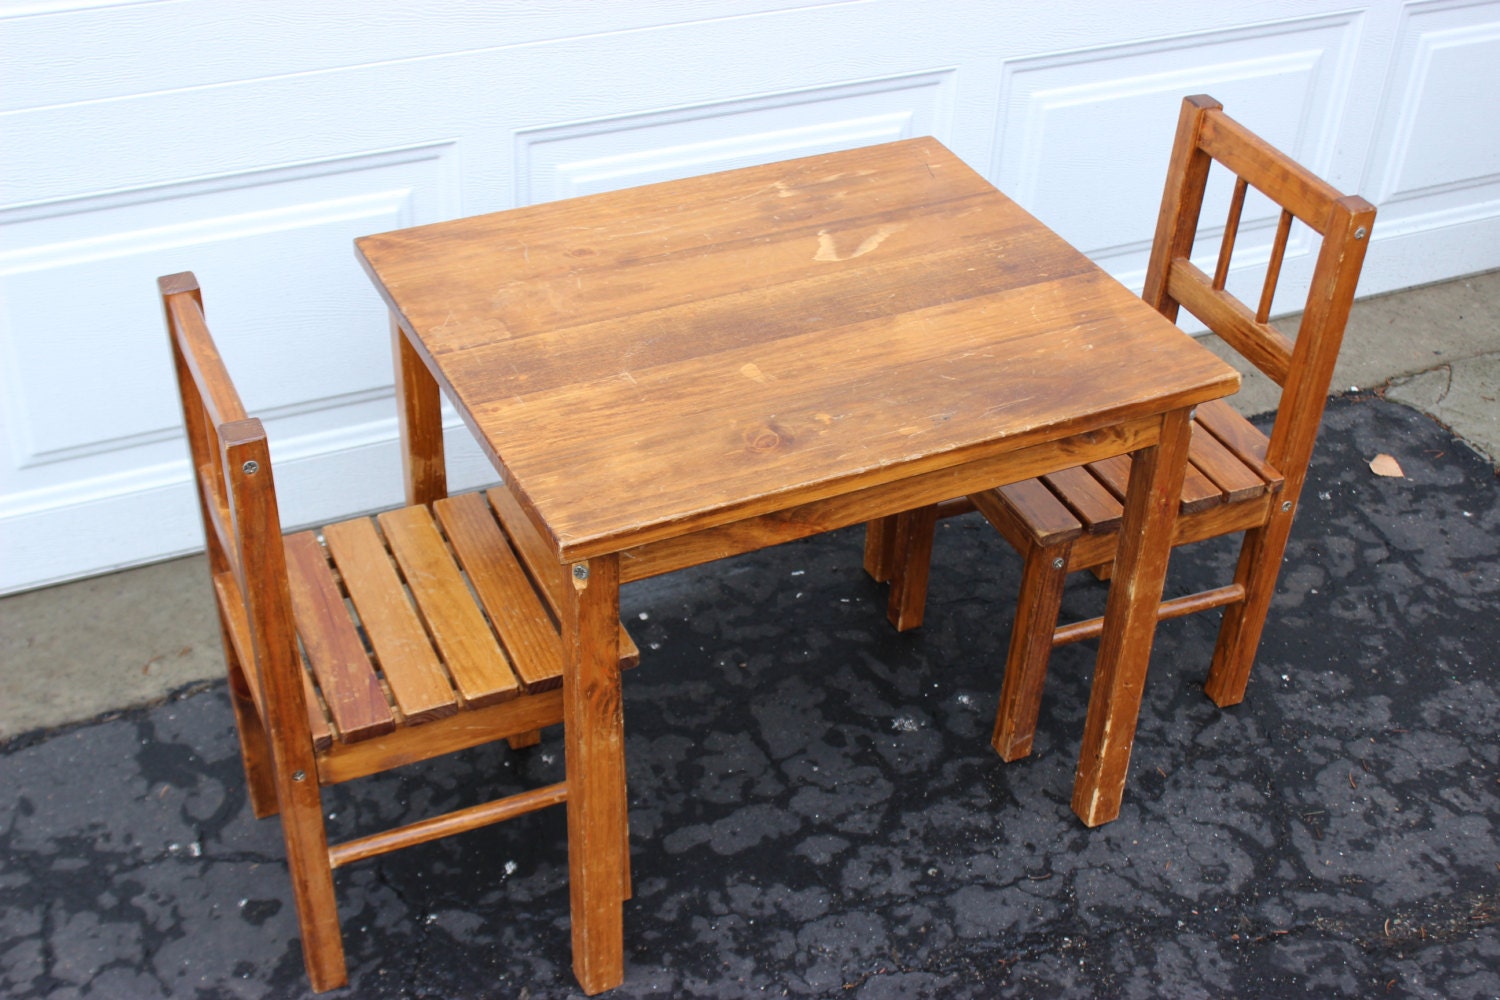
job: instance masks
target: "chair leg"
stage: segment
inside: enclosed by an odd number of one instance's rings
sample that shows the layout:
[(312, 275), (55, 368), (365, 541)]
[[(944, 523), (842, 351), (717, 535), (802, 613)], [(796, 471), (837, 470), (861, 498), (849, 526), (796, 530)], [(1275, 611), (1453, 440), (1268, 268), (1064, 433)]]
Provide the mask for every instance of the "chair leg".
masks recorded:
[(1025, 556), (1021, 589), (1017, 605), (992, 741), (994, 747), (1004, 761), (1013, 761), (1030, 754), (1037, 722), (1054, 632), (1059, 614), (1072, 542), (1054, 546), (1032, 545)]
[(929, 506), (897, 515), (893, 563), (890, 567), (890, 588), (887, 617), (899, 632), (919, 627), (923, 622), (937, 515), (936, 506)]
[[(289, 768), (278, 774), (282, 799), (281, 818), (306, 969), (314, 992), (324, 992), (347, 984), (347, 973), (317, 777), (310, 758), (299, 772), (290, 772)], [(305, 780), (295, 781), (294, 773), (302, 773)]]
[(230, 691), (242, 761), (246, 776), (248, 796), (254, 818), (261, 819), (277, 814), (278, 806), (270, 746), (259, 711), (255, 704), (229, 634), (221, 619), (221, 631)]
[(895, 547), (897, 532), (897, 517), (892, 515), (867, 522), (864, 559), (864, 567), (868, 575), (877, 582), (884, 583), (889, 582), (891, 575), (891, 568), (895, 558)]
[(629, 901), (633, 898), (633, 880), (629, 836), (628, 812), (622, 827), (622, 836), (625, 842), (623, 851), (622, 870), (623, 879), (622, 886), (622, 900)]
[(248, 797), (255, 819), (262, 819), (275, 815), (279, 810), (270, 758), (269, 746), (258, 710), (249, 695), (237, 690), (231, 682), (231, 702), (235, 716), (241, 754), (246, 776)]
[(511, 750), (520, 750), (538, 745), (541, 740), (541, 730), (532, 730), (527, 732), (515, 734), (507, 738), (507, 742)]
[(1279, 571), (1292, 524), (1292, 511), (1277, 513), (1266, 526), (1246, 532), (1234, 580), (1244, 587), (1245, 596), (1242, 602), (1226, 607), (1205, 688), (1206, 693), (1219, 707), (1229, 707), (1242, 702), (1279, 575)]

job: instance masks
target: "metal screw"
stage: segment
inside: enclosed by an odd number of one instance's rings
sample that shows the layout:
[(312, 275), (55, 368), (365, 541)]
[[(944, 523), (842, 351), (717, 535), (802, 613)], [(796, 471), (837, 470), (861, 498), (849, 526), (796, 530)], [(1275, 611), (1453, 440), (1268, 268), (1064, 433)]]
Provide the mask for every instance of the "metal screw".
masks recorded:
[(1291, 510), (1293, 506), (1291, 501), (1284, 501), (1281, 507), (1282, 511), (1286, 512)]
[(292, 779), (297, 782), (302, 782), (305, 780), (306, 776), (305, 772), (301, 770), (293, 772)]
[(1061, 557), (1056, 557), (1052, 562), (1052, 567), (1055, 569), (1062, 569), (1065, 565), (1065, 560)]
[(572, 572), (575, 579), (580, 581), (587, 580), (589, 575), (589, 571), (586, 565), (579, 564), (574, 566)]
[(1367, 229), (1364, 227), (1360, 227), (1355, 230), (1354, 237), (1357, 240), (1361, 240), (1365, 238), (1367, 234)]
[(242, 472), (246, 475), (255, 475), (258, 471), (259, 467), (258, 462), (251, 460), (243, 463), (242, 468)]

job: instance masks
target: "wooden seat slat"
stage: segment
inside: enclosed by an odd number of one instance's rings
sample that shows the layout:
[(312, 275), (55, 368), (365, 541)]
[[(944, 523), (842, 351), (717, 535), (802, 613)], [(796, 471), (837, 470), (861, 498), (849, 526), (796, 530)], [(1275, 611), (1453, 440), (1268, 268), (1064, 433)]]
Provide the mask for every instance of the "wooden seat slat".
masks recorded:
[[(1216, 506), (1224, 501), (1224, 496), (1217, 486), (1190, 462), (1185, 473), (1181, 496), (1180, 513), (1190, 513)], [(1127, 489), (1131, 460), (1128, 456), (1116, 456), (1088, 465), (1089, 469), (1118, 501), (1123, 501)]]
[(1117, 502), (1122, 502), (1127, 494), (1131, 459), (1127, 456), (1115, 456), (1110, 458), (1090, 463), (1085, 468), (1107, 489)]
[[(990, 493), (998, 493), (1007, 503), (1012, 511), (1022, 520), (1039, 544), (1050, 546), (1061, 544), (1078, 536), (1083, 530), (1083, 526), (1075, 515), (1038, 479), (1029, 479), (1001, 487)], [(974, 503), (989, 516), (988, 497), (977, 497)]]
[(452, 715), (458, 708), (455, 693), (402, 586), (399, 577), (374, 524), (368, 517), (333, 524), (324, 529), (324, 536), (345, 583), (379, 665), (399, 709), (412, 722)]
[[(1279, 484), (1279, 476), (1271, 484), (1208, 429), (1195, 424), (1180, 514), (1189, 516), (1220, 505), (1239, 503), (1262, 495)], [(1042, 477), (1041, 481), (1075, 515), (1089, 534), (1106, 534), (1117, 529), (1124, 511), (1120, 500), (1127, 482), (1130, 458), (1123, 456), (1078, 467)], [(1055, 544), (1045, 540), (1055, 529), (1056, 513), (1022, 500), (1016, 489), (1021, 483), (999, 490), (1032, 539), (1039, 544)], [(1264, 455), (1264, 437), (1231, 409), (1231, 417), (1209, 413), (1213, 425), (1234, 436), (1244, 453)], [(1262, 459), (1255, 461), (1260, 468), (1269, 470)]]
[(506, 525), (511, 542), (532, 578), (538, 585), (554, 616), (559, 616), (565, 586), (569, 586), (564, 568), (558, 559), (555, 551), (534, 527), (517, 499), (507, 486), (502, 484), (486, 491), (486, 495), (497, 513), (502, 524)]
[(336, 731), (330, 721), (326, 707), (320, 699), (310, 674), (305, 669), (302, 676), (304, 700), (309, 718), (309, 727), (314, 751), (322, 751), (332, 746), (337, 735)]
[(400, 566), (419, 613), (442, 658), (464, 704), (477, 707), (514, 698), (521, 689), (509, 661), (471, 595), (427, 507), (408, 507), (380, 514), (377, 518), (391, 551)]
[(1189, 514), (1220, 505), (1225, 502), (1226, 498), (1223, 492), (1214, 481), (1189, 460), (1186, 470), (1182, 492), (1180, 514)]
[(475, 591), (508, 652), (526, 692), (538, 692), (562, 686), (562, 648), (558, 630), (482, 495), (472, 493), (436, 501), (433, 509)]
[(1267, 462), (1268, 438), (1229, 404), (1220, 399), (1198, 406), (1195, 421), (1205, 428), (1242, 462), (1274, 490), (1279, 489), (1283, 481), (1283, 475)]
[(1114, 530), (1122, 520), (1123, 508), (1118, 498), (1111, 493), (1086, 468), (1079, 466), (1043, 476), (1042, 481), (1078, 518), (1088, 533), (1098, 533)]
[(1238, 503), (1266, 493), (1268, 485), (1255, 471), (1244, 464), (1210, 432), (1195, 420), (1190, 447), (1190, 461), (1221, 490), (1225, 503)]
[(363, 643), (350, 617), (341, 591), (326, 558), (327, 554), (312, 531), (304, 531), (284, 537), (292, 611), (304, 654), (320, 689), (332, 722), (342, 740), (353, 741), (392, 731), (397, 722)]

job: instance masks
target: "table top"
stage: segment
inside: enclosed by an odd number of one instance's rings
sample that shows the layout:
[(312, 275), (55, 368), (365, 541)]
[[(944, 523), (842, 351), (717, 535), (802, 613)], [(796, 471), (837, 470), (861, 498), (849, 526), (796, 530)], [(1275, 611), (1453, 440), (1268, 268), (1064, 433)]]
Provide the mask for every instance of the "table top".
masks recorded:
[(388, 304), (513, 491), (565, 560), (585, 558), (834, 496), (1226, 395), (1239, 376), (934, 141), (924, 137), (367, 236), (356, 241), (361, 259)]

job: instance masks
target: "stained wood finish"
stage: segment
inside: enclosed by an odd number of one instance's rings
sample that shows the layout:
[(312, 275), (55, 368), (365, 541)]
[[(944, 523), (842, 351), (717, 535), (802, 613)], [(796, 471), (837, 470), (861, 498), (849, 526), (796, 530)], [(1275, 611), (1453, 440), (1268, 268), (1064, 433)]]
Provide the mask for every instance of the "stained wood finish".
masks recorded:
[(1106, 606), (1105, 620), (1086, 719), (1072, 802), (1075, 813), (1090, 827), (1117, 818), (1121, 801), (1169, 553), (1172, 528), (1179, 503), (1191, 428), (1187, 412), (1180, 410), (1167, 415), (1159, 444), (1135, 454), (1114, 576)]
[(392, 347), (395, 357), (398, 424), (402, 445), (403, 469), (406, 486), (406, 502), (410, 505), (428, 504), (447, 495), (445, 457), (439, 390), (437, 384), (422, 363), (416, 348), (394, 319), (391, 324)]
[(572, 566), (573, 585), (564, 593), (563, 638), (567, 673), (564, 684), (564, 727), (570, 798), (567, 814), (570, 857), (570, 898), (574, 972), (584, 992), (594, 994), (619, 984), (623, 978), (623, 902), (628, 896), (628, 826), (625, 781), (623, 707), (618, 660), (618, 556), (605, 556)]
[(509, 699), (520, 692), (520, 684), (487, 619), (471, 597), (467, 585), (428, 509), (419, 506), (383, 513), (376, 519), (416, 606), (434, 649), (439, 653), (462, 705), (476, 707)]
[[(333, 867), (506, 819), (565, 800), (566, 782), (334, 845), (326, 841), (320, 787), (499, 739), (534, 742), (536, 731), (564, 720), (562, 633), (482, 496), (468, 495), (412, 507), (282, 536), (266, 439), (259, 421), (247, 418), (207, 330), (195, 278), (183, 273), (160, 281), (200, 496), (233, 699), (253, 808), (258, 817), (280, 812), (309, 978), (316, 992), (338, 987), (347, 979), (332, 880)], [(600, 655), (627, 654), (607, 664), (616, 673), (637, 658), (615, 615), (609, 623), (617, 638)], [(617, 887), (629, 878), (620, 859), (614, 869)]]
[[(1211, 97), (1191, 97), (1183, 104), (1143, 295), (1146, 302), (1173, 320), (1184, 307), (1284, 389), (1269, 439), (1220, 399), (1196, 408), (1187, 469), (1177, 496), (1180, 515), (1171, 531), (1174, 546), (1243, 530), (1245, 537), (1234, 583), (1161, 604), (1156, 616), (1166, 618), (1219, 607), (1226, 609), (1205, 689), (1219, 705), (1234, 704), (1243, 696), (1311, 452), (1374, 217), (1374, 208), (1362, 199), (1342, 195), (1228, 117)], [(977, 504), (1026, 559), (1024, 586), (1043, 595), (1024, 593), (1009, 656), (995, 732), (995, 747), (1007, 761), (1027, 753), (1035, 725), (1037, 702), (1051, 646), (1112, 633), (1105, 618), (1057, 628), (1051, 588), (1058, 586), (1056, 565), (1118, 576), (1117, 562), (1135, 539), (1121, 524), (1126, 483), (1141, 474), (1140, 460), (1121, 456), (1041, 477), (1037, 483), (1077, 518), (1085, 534), (1067, 542), (1047, 541), (1057, 522), (1055, 509), (1032, 502), (1020, 503), (1013, 487)], [(1138, 694), (1115, 665), (1097, 674), (1073, 804), (1090, 823), (1106, 820), (1119, 808), (1114, 775), (1123, 773), (1120, 742), (1111, 738), (1111, 727), (1132, 726)], [(1282, 207), (1261, 296), (1254, 311), (1224, 291), (1245, 193), (1252, 186)], [(1267, 321), (1294, 219), (1319, 236), (1317, 262), (1297, 337), (1289, 338)], [(1216, 272), (1211, 279), (1190, 262), (1207, 177), (1214, 162), (1238, 174)], [(892, 608), (906, 619), (921, 616), (910, 608)]]
[(328, 548), (378, 660), (384, 665), (386, 679), (403, 719), (420, 722), (452, 715), (459, 710), (459, 697), (400, 580), (399, 573), (374, 522), (363, 518), (326, 527), (324, 533)]
[[(568, 708), (570, 863), (576, 972), (589, 993), (615, 986), (622, 976), (620, 898), (623, 798), (613, 627), (605, 628), (618, 584), (850, 524), (890, 517), (1020, 479), (1155, 446), (1170, 415), (1233, 390), (1238, 377), (931, 139), (917, 139), (363, 237), (357, 253), (414, 351), (397, 355), (409, 367), (419, 358), (485, 447), (506, 487), (490, 498), (523, 560), (561, 622)], [(868, 549), (875, 571), (901, 529), (893, 519)], [(1140, 630), (1128, 629), (1122, 647), (1135, 652)]]
[(518, 502), (544, 527), (560, 563), (620, 550), (1012, 449), (1023, 432), (1057, 438), (1110, 424), (1111, 419), (1211, 398), (1234, 381), (1227, 368), (1191, 343), (1165, 339), (1160, 318), (934, 141), (921, 139), (403, 230), (356, 240), (359, 256), (410, 338), (419, 341), (439, 382), (487, 447)]
[(312, 532), (301, 532), (285, 538), (293, 616), (299, 621), (319, 623), (317, 627), (303, 630), (303, 652), (312, 669), (324, 701), (328, 719), (345, 741), (364, 739), (395, 730), (399, 711), (390, 704), (355, 623), (350, 619), (338, 581), (331, 570), (325, 550)]
[(888, 615), (892, 616), (899, 631), (917, 627), (921, 624), (922, 602), (911, 600), (911, 595), (926, 592), (937, 511), (935, 504), (897, 515), (893, 541), (895, 551), (909, 553), (908, 558), (897, 561), (892, 571)]

